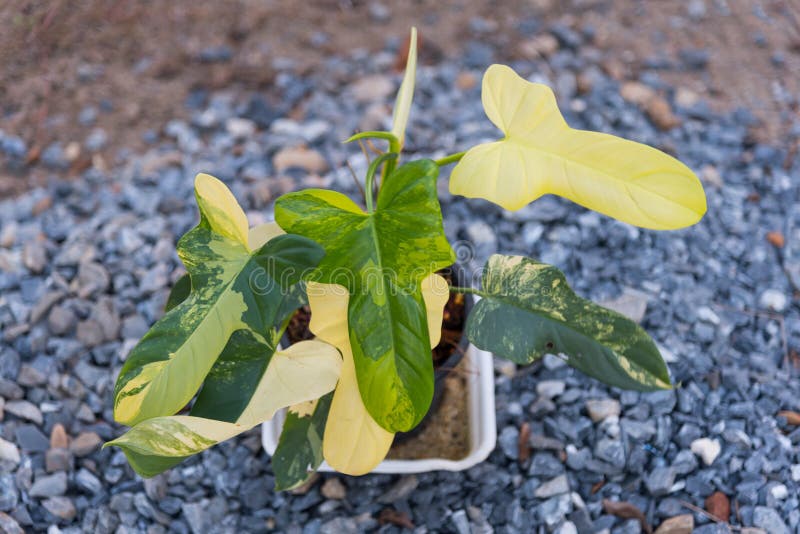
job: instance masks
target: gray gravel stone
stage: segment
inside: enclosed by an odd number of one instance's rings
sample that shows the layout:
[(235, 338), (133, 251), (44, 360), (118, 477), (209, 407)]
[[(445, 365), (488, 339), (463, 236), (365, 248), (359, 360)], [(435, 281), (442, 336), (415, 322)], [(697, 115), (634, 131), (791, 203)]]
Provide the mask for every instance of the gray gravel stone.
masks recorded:
[(16, 509), (19, 497), (14, 478), (12, 474), (8, 473), (0, 473), (0, 511), (5, 512), (11, 512)]
[(669, 493), (675, 481), (675, 470), (671, 467), (657, 467), (650, 472), (645, 481), (649, 493), (655, 497), (660, 497)]
[(51, 475), (37, 477), (29, 491), (30, 496), (35, 497), (51, 497), (63, 495), (67, 489), (67, 474), (62, 472)]
[(756, 506), (753, 512), (753, 522), (754, 526), (761, 528), (771, 534), (789, 534), (790, 531), (777, 511), (771, 508), (760, 506)]
[(569, 482), (566, 475), (564, 474), (541, 484), (534, 492), (535, 497), (544, 499), (569, 492), (570, 489)]

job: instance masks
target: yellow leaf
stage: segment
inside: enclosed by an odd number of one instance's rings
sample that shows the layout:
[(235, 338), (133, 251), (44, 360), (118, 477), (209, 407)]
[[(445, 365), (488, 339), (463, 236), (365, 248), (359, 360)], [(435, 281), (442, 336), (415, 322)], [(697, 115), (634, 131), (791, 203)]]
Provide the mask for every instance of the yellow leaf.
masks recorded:
[(251, 251), (254, 251), (260, 248), (274, 237), (285, 234), (285, 232), (280, 228), (276, 222), (268, 222), (249, 229), (248, 236), (248, 246)]
[[(394, 434), (380, 427), (368, 413), (360, 396), (348, 331), (347, 316), (349, 293), (343, 286), (310, 282), (307, 286), (310, 307), (312, 311), (310, 329), (318, 338), (339, 348), (343, 356), (342, 369), (330, 408), (323, 440), (323, 455), (328, 464), (339, 472), (351, 475), (360, 475), (368, 473), (384, 459), (394, 439)], [(449, 286), (442, 277), (432, 273), (420, 283), (426, 307), (432, 348), (437, 344), (441, 333), (443, 310), (449, 295)]]
[(342, 360), (336, 348), (329, 344), (314, 340), (297, 342), (285, 350), (276, 352), (271, 359), (267, 368), (252, 397), (260, 402), (250, 402), (237, 420), (237, 424), (252, 426), (272, 418), (275, 412), (282, 408), (317, 399), (334, 389), (339, 379)]
[(478, 145), (468, 151), (453, 171), (450, 182), (450, 192), (468, 197), (487, 199), (509, 210), (517, 210), (545, 194), (557, 194), (588, 208), (633, 225), (662, 230), (682, 228), (697, 223), (706, 211), (706, 199), (701, 183), (692, 171), (678, 160), (654, 148), (607, 134), (578, 130), (569, 127), (559, 111), (552, 90), (547, 86), (526, 81), (507, 66), (491, 65), (483, 77), (482, 100), (486, 115), (506, 136), (500, 141)]
[(415, 27), (412, 27), (409, 43), (408, 55), (404, 77), (398, 92), (395, 103), (393, 117), (393, 124), (391, 133), (397, 138), (401, 147), (403, 146), (405, 132), (410, 112), (412, 102), (415, 83), (415, 79), (417, 58), (417, 31)]
[(247, 247), (248, 226), (247, 217), (232, 193), (223, 182), (208, 174), (200, 173), (195, 177), (195, 192), (199, 208), (203, 217), (211, 227), (220, 234), (235, 240)]

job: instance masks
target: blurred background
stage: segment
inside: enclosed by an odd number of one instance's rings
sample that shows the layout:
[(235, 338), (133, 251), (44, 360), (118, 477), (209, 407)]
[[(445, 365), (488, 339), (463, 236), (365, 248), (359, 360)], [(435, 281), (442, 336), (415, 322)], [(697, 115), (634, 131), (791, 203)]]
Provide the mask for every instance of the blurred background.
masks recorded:
[[(322, 0), (307, 2), (240, 0), (227, 2), (179, 1), (88, 0), (83, 2), (7, 0), (0, 7), (0, 127), (8, 137), (0, 158), (24, 154), (24, 165), (4, 169), (0, 177), (0, 195), (8, 196), (43, 181), (42, 153), (56, 140), (66, 149), (70, 172), (76, 175), (92, 163), (110, 163), (119, 149), (142, 150), (149, 135), (169, 119), (185, 115), (185, 101), (192, 90), (230, 88), (275, 93), (275, 72), (289, 64), (299, 74), (311, 71), (330, 56), (363, 51), (398, 50), (412, 24), (420, 27), (423, 62), (430, 65), (461, 54), (473, 54), (478, 62), (536, 59), (555, 54), (560, 48), (581, 46), (581, 54), (600, 56), (599, 63), (609, 76), (621, 82), (638, 80), (643, 72), (656, 72), (684, 102), (703, 99), (717, 112), (745, 106), (759, 119), (751, 130), (761, 139), (783, 139), (796, 116), (800, 65), (800, 2), (796, 0), (615, 0), (402, 1), (381, 3), (363, 0)], [(669, 103), (654, 101), (631, 85), (627, 96), (670, 123)]]

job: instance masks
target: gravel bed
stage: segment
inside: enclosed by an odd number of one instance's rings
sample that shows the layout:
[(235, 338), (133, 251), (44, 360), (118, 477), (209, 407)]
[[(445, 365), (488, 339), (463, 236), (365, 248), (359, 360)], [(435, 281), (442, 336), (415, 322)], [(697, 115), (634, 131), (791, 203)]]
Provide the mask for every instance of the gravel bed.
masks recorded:
[[(800, 532), (800, 433), (779, 411), (800, 411), (800, 308), (791, 288), (800, 286), (800, 159), (785, 147), (757, 144), (746, 132), (754, 117), (744, 108), (728, 115), (715, 115), (699, 96), (660, 82), (657, 65), (643, 73), (640, 85), (618, 84), (601, 69), (602, 54), (586, 42), (590, 29), (582, 33), (560, 26), (542, 29), (531, 41), (542, 58), (513, 65), (532, 80), (551, 83), (572, 126), (616, 133), (675, 153), (702, 176), (708, 197), (709, 213), (695, 228), (667, 233), (639, 230), (550, 196), (512, 214), (485, 202), (451, 198), (445, 176), (440, 181), (446, 229), (464, 263), (475, 271), (494, 252), (525, 254), (560, 267), (578, 293), (616, 307), (639, 320), (663, 349), (678, 389), (649, 394), (612, 390), (569, 369), (555, 356), (527, 369), (497, 361), (498, 446), (486, 462), (462, 473), (437, 472), (411, 476), (374, 475), (356, 478), (327, 474), (302, 494), (275, 493), (270, 464), (256, 430), (220, 445), (152, 480), (138, 479), (119, 450), (99, 446), (121, 432), (111, 416), (113, 382), (128, 351), (160, 315), (170, 285), (183, 271), (173, 249), (177, 238), (197, 222), (191, 179), (201, 170), (227, 181), (254, 224), (271, 218), (272, 202), (279, 194), (302, 187), (329, 187), (357, 195), (347, 164), (362, 176), (367, 162), (357, 148), (340, 143), (357, 129), (387, 128), (399, 75), (389, 75), (399, 43), (390, 40), (384, 53), (333, 58), (320, 70), (300, 77), (287, 62), (269, 94), (195, 91), (186, 101), (192, 120), (173, 120), (147, 136), (151, 149), (143, 154), (119, 153), (116, 161), (94, 165), (75, 179), (67, 178), (70, 152), (57, 143), (42, 151), (53, 177), (49, 185), (0, 204), (0, 531), (193, 533), (278, 531), (294, 533), (397, 532), (407, 519), (421, 532), (641, 532), (640, 521), (611, 515), (602, 501), (625, 501), (640, 509), (651, 526), (688, 513), (700, 534), (728, 531), (685, 505), (706, 509), (706, 499), (719, 490), (731, 501), (731, 522), (772, 533)], [(472, 41), (460, 59), (421, 68), (406, 149), (416, 157), (439, 157), (498, 136), (480, 107), (480, 75), (501, 51)], [(0, 133), (0, 148), (12, 166), (24, 166), (25, 143), (8, 131)], [(99, 129), (82, 142), (88, 151), (102, 147), (106, 135)]]

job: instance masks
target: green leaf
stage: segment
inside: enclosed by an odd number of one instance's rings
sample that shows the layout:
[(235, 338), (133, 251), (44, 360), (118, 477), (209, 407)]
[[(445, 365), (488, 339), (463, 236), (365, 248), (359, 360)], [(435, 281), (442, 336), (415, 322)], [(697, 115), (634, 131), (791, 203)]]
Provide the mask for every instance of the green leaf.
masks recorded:
[(232, 334), (226, 346), (207, 375), (191, 411), (191, 415), (194, 416), (230, 422), (235, 422), (247, 406), (276, 348), (275, 340), (269, 339), (267, 343), (257, 338), (249, 330), (238, 330)]
[(169, 311), (188, 298), (191, 291), (191, 280), (189, 275), (187, 272), (177, 280), (171, 290), (165, 305), (165, 312)]
[(326, 254), (311, 279), (318, 282), (340, 284), (351, 294), (348, 306), (349, 331), (360, 392), (367, 410), (379, 425), (392, 432), (408, 430), (416, 426), (427, 411), (433, 394), (433, 375), (425, 308), (420, 289), (420, 281), (431, 273), (452, 264), (455, 258), (444, 234), (436, 187), (438, 168), (431, 160), (419, 160), (401, 166), (388, 176), (379, 193), (375, 212), (366, 213), (347, 197), (339, 193), (325, 190), (310, 190), (284, 195), (276, 201), (275, 212), (277, 222), (285, 231), (313, 239), (325, 248)]
[(336, 386), (340, 374), (342, 359), (335, 347), (319, 341), (304, 341), (293, 345), (289, 349), (275, 353), (248, 403), (235, 422), (228, 422), (196, 416), (168, 416), (151, 418), (139, 423), (122, 436), (106, 444), (122, 448), (135, 472), (145, 477), (153, 476), (218, 443), (231, 438), (271, 418), (281, 408), (315, 400), (330, 393)]
[(272, 466), (275, 476), (276, 490), (288, 490), (301, 485), (306, 482), (323, 461), (322, 446), (324, 432), (333, 393), (329, 393), (316, 401), (310, 413), (300, 413), (292, 408), (288, 410), (277, 448), (272, 458)]
[(248, 250), (246, 219), (225, 185), (208, 175), (199, 175), (196, 182), (196, 192), (200, 213), (200, 223), (178, 241), (178, 254), (189, 272), (192, 291), (186, 299), (164, 315), (131, 352), (122, 368), (115, 387), (114, 417), (119, 422), (130, 426), (147, 419), (177, 413), (192, 399), (235, 330), (245, 330), (264, 347), (262, 355), (274, 349), (274, 340), (268, 339), (286, 291), (301, 278), (301, 274), (316, 266), (325, 252), (313, 241), (299, 236), (283, 235), (274, 238), (255, 251)]
[(476, 304), (468, 318), (466, 332), (471, 342), (480, 348), (519, 363), (528, 363), (548, 353), (565, 355), (568, 364), (612, 386), (643, 391), (671, 388), (668, 370), (654, 343), (642, 328), (624, 316), (579, 297), (570, 289), (563, 274), (557, 268), (520, 256), (494, 255), (489, 259), (483, 279), (482, 299)]
[(355, 134), (343, 142), (348, 143), (364, 139), (381, 139), (389, 142), (390, 146), (399, 146), (400, 142), (398, 138), (392, 132), (380, 131), (366, 131)]

